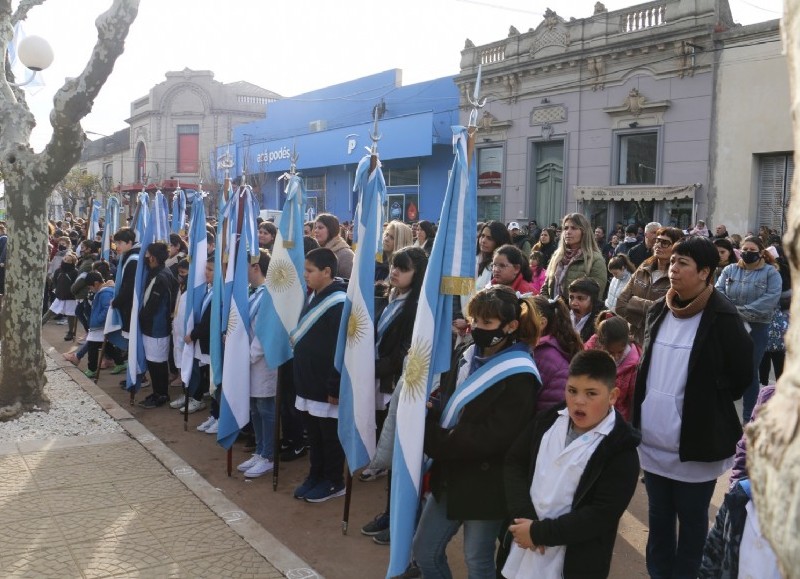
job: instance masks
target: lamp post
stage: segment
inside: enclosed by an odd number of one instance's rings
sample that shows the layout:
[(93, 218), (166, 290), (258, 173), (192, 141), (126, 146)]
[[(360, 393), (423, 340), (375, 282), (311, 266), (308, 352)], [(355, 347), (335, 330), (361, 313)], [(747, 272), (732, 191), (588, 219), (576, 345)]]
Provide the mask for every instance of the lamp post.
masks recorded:
[(33, 35), (27, 37), (20, 41), (17, 47), (17, 55), (22, 64), (32, 72), (28, 79), (21, 83), (10, 83), (16, 87), (22, 87), (32, 82), (36, 76), (36, 73), (48, 68), (52, 63), (54, 58), (54, 54), (52, 48), (46, 40), (39, 36)]

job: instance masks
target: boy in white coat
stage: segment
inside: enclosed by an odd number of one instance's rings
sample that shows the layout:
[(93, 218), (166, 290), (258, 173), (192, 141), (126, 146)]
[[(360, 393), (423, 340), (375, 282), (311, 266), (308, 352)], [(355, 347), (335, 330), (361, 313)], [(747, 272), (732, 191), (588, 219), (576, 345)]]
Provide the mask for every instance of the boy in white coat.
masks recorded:
[(566, 406), (556, 407), (539, 414), (513, 445), (506, 458), (506, 495), (512, 522), (508, 530), (514, 541), (502, 570), (504, 577), (517, 579), (538, 577), (603, 578), (608, 576), (619, 519), (629, 504), (636, 487), (639, 471), (637, 448), (640, 437), (614, 408), (618, 392), (616, 385), (616, 363), (606, 352), (589, 349), (576, 355), (570, 365), (566, 389)]

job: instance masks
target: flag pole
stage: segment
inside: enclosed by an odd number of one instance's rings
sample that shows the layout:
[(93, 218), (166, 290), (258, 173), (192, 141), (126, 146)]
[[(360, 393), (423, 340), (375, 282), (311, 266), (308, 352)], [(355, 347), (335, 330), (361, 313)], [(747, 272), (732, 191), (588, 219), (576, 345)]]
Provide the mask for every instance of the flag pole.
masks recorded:
[(342, 524), (342, 534), (346, 535), (348, 530), (350, 505), (352, 494), (352, 475), (348, 466), (346, 469), (346, 489), (344, 509)]
[(97, 384), (99, 379), (101, 369), (104, 358), (106, 343), (105, 339), (103, 340), (98, 359), (97, 368), (94, 378), (94, 383)]
[(487, 99), (485, 96), (482, 100), (480, 97), (482, 71), (482, 66), (479, 65), (474, 89), (472, 98), (467, 97), (468, 101), (473, 107), (470, 113), (467, 129), (467, 157), (468, 167), (471, 167), (473, 160), (473, 156), (475, 145), (475, 136), (478, 129), (477, 125), (478, 115), (478, 111), (485, 106)]

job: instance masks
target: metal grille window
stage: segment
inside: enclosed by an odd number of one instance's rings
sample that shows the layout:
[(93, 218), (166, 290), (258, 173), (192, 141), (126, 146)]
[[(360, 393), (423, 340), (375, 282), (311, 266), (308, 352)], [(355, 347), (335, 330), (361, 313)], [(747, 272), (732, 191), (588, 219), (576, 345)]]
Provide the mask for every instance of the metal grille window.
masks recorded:
[(758, 217), (758, 225), (768, 227), (782, 235), (785, 230), (788, 206), (791, 196), (791, 190), (794, 168), (793, 154), (783, 154), (759, 157)]
[(325, 175), (320, 175), (318, 176), (309, 176), (305, 177), (305, 187), (306, 191), (325, 191)]
[(418, 186), (419, 184), (419, 171), (417, 167), (404, 169), (394, 169), (394, 168), (386, 170), (384, 174), (385, 176), (387, 187)]

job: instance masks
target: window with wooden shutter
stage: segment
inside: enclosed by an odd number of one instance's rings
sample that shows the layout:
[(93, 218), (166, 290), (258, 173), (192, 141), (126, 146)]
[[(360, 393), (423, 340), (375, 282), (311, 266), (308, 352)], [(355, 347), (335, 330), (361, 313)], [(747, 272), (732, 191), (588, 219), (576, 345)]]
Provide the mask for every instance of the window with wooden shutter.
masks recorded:
[(758, 227), (765, 226), (781, 234), (785, 231), (788, 205), (791, 195), (791, 189), (794, 167), (793, 154), (766, 155), (759, 158), (758, 218)]
[(199, 125), (178, 125), (177, 130), (177, 163), (176, 172), (181, 174), (188, 173), (199, 173)]

